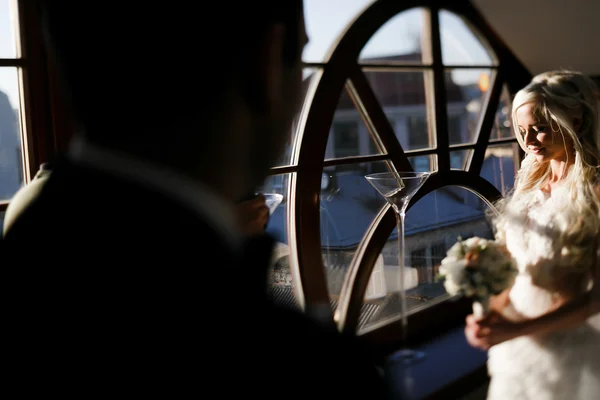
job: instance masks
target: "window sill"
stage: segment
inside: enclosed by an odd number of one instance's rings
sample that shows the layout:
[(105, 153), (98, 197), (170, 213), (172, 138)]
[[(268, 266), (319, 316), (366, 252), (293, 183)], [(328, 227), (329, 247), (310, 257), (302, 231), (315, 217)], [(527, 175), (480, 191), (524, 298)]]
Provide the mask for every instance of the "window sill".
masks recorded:
[(459, 398), (467, 394), (486, 382), (488, 378), (486, 366), (487, 353), (472, 348), (465, 339), (463, 326), (459, 326), (436, 338), (415, 347), (425, 353), (425, 358), (420, 362), (408, 368), (404, 368), (399, 364), (394, 364), (390, 358), (386, 363), (385, 372), (394, 398), (402, 399), (409, 398), (404, 394), (405, 381), (407, 377), (411, 380), (413, 389), (411, 398), (432, 400), (437, 399)]

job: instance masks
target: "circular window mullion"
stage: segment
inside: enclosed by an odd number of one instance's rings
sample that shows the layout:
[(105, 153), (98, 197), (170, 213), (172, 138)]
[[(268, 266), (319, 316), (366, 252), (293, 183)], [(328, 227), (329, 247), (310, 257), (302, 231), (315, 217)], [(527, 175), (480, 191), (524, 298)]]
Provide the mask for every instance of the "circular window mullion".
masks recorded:
[[(495, 92), (491, 93), (477, 128), (477, 141), (467, 146), (476, 150), (468, 171), (450, 170), (450, 146), (447, 100), (451, 97), (446, 88), (446, 68), (442, 59), (442, 38), (440, 34), (440, 9), (443, 8), (462, 15), (489, 40), (506, 77), (496, 76), (493, 91), (505, 82), (511, 90), (530, 76), (518, 61), (493, 33), (471, 4), (464, 2), (426, 0), (399, 2), (392, 0), (380, 0), (374, 3), (353, 21), (339, 41), (324, 67), (324, 73), (310, 108), (299, 154), (297, 181), (292, 188), (296, 204), (290, 219), (290, 230), (294, 230), (295, 251), (298, 255), (301, 283), (305, 296), (307, 313), (312, 308), (329, 305), (327, 286), (321, 254), (321, 243), (319, 217), (319, 190), (329, 128), (333, 119), (339, 94), (346, 83), (362, 106), (361, 111), (371, 122), (390, 158), (398, 165), (407, 158), (389, 122), (385, 121), (385, 113), (366, 77), (365, 73), (357, 63), (362, 49), (379, 28), (396, 15), (413, 7), (429, 8), (429, 47), (430, 60), (420, 67), (426, 68), (426, 94), (427, 116), (431, 137), (435, 136), (436, 147), (426, 152), (437, 156), (438, 170), (413, 199), (411, 206), (428, 193), (444, 186), (458, 186), (469, 190), (490, 203), (501, 195), (499, 191), (476, 172), (480, 157), (485, 157), (495, 110), (499, 105)], [(395, 218), (388, 205), (379, 211), (360, 243), (347, 273), (336, 311), (337, 326), (347, 332), (356, 333), (368, 282), (376, 260), (395, 225)], [(421, 320), (433, 310), (426, 309), (414, 320)], [(394, 323), (394, 333), (400, 328)], [(496, 66), (484, 66), (491, 70)], [(476, 68), (465, 64), (465, 68)], [(408, 168), (404, 163), (400, 168)]]
[[(434, 150), (439, 160), (438, 173), (432, 177), (413, 199), (411, 206), (428, 193), (445, 186), (458, 186), (470, 190), (490, 205), (502, 195), (491, 183), (479, 176), (489, 139), (502, 88), (504, 82), (500, 73), (496, 73), (493, 80), (494, 84), (482, 116), (477, 127), (477, 141), (473, 146), (475, 160), (469, 164), (470, 171), (450, 171), (447, 96), (445, 82), (445, 67), (442, 61), (441, 39), (439, 15), (440, 8), (434, 6), (429, 9), (431, 48), (431, 69), (426, 79), (429, 83), (427, 97), (429, 126), (434, 128), (437, 145)], [(348, 333), (357, 333), (365, 292), (376, 260), (390, 234), (395, 227), (395, 220), (392, 210), (385, 206), (376, 217), (360, 244), (353, 261), (336, 312), (336, 320), (338, 328)], [(485, 65), (488, 69), (495, 70), (499, 67)], [(381, 133), (382, 140), (385, 135), (385, 131)], [(358, 94), (364, 96), (362, 92)]]

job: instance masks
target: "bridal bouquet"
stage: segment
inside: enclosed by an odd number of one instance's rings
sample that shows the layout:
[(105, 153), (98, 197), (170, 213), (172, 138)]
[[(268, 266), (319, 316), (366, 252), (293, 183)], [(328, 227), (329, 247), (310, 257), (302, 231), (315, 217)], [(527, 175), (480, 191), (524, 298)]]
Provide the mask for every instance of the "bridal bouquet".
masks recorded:
[(477, 237), (473, 237), (463, 241), (461, 237), (448, 251), (446, 257), (442, 260), (439, 272), (439, 278), (443, 279), (446, 291), (451, 295), (462, 295), (474, 299), (473, 312), (478, 319), (489, 313), (490, 296), (498, 294), (512, 285), (517, 273), (517, 269), (510, 254), (502, 242)]

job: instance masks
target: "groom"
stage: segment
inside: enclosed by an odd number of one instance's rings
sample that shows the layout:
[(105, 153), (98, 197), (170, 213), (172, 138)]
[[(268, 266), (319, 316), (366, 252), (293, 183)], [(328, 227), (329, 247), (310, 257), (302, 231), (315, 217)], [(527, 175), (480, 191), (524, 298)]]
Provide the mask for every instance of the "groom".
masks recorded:
[(198, 11), (196, 2), (130, 3), (111, 1), (40, 1), (47, 41), (59, 67), (63, 92), (78, 122), (78, 133), (67, 154), (59, 157), (41, 193), (12, 224), (3, 244), (5, 312), (5, 364), (11, 366), (4, 380), (34, 397), (59, 392), (62, 397), (95, 395), (175, 398), (218, 393), (216, 397), (303, 398), (383, 398), (382, 381), (365, 353), (352, 340), (325, 329), (303, 315), (275, 307), (265, 296), (265, 273), (273, 242), (267, 235), (252, 235), (247, 244), (236, 225), (235, 201), (262, 184), (271, 165), (277, 160), (299, 102), (302, 76), (301, 54), (306, 41), (301, 0), (261, 0), (249, 2), (214, 2)]

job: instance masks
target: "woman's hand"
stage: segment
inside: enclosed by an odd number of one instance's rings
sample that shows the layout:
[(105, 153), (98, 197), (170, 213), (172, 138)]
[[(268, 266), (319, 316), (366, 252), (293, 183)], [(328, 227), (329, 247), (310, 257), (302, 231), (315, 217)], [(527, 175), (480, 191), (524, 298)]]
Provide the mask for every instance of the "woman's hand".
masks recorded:
[(490, 300), (490, 310), (501, 314), (505, 307), (507, 307), (510, 302), (509, 293), (510, 295), (510, 289), (507, 289), (495, 296), (492, 296)]
[(469, 315), (466, 320), (465, 335), (470, 345), (481, 350), (487, 350), (491, 347), (502, 342), (513, 339), (521, 335), (521, 323), (509, 321), (499, 313), (494, 310), (488, 315), (478, 321), (474, 315)]
[(495, 310), (483, 319), (478, 320), (472, 315), (468, 316), (466, 321), (465, 334), (469, 343), (474, 347), (486, 350), (495, 345), (520, 336), (528, 335), (540, 338), (549, 333), (563, 330), (576, 328), (586, 321), (590, 316), (600, 313), (600, 299), (595, 292), (590, 292), (569, 301), (560, 301), (548, 312), (540, 317), (514, 322), (507, 319)]

